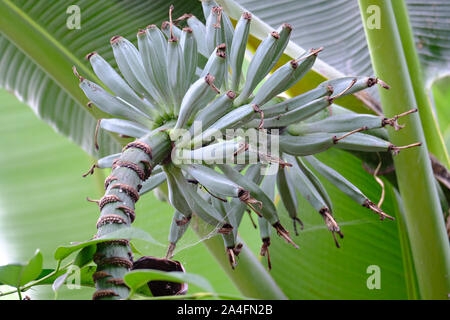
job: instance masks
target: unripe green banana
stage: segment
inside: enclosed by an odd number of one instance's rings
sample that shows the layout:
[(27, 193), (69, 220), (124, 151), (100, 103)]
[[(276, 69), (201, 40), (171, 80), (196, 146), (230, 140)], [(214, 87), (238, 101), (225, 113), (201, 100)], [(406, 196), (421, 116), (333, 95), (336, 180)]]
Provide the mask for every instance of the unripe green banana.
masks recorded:
[(276, 104), (272, 105), (267, 104), (261, 107), (263, 111), (266, 118), (271, 118), (290, 111), (305, 105), (315, 100), (325, 96), (330, 96), (333, 92), (332, 88), (322, 87), (318, 87), (298, 96), (288, 99)]
[(80, 78), (81, 81), (79, 85), (87, 97), (101, 110), (105, 112), (115, 116), (122, 117), (135, 121), (145, 126), (151, 126), (152, 122), (150, 117), (138, 109), (126, 103), (125, 101), (113, 96), (107, 92), (102, 88), (96, 84), (90, 81), (83, 78)]
[(206, 43), (206, 28), (204, 24), (194, 16), (192, 14), (187, 20), (188, 27), (189, 26), (192, 30), (193, 34), (196, 41), (199, 52), (201, 54), (205, 57), (209, 57), (211, 53), (208, 53), (208, 51)]
[(206, 166), (193, 164), (188, 165), (181, 165), (181, 168), (195, 179), (211, 193), (216, 195), (220, 197), (238, 197), (240, 192), (242, 188), (222, 174)]
[[(334, 116), (344, 117), (344, 115), (360, 115), (350, 110), (333, 103), (327, 108), (317, 113), (311, 117), (306, 119), (302, 122), (294, 124), (288, 126), (288, 132), (293, 135), (297, 135), (297, 131), (299, 133), (303, 131), (302, 127), (303, 123), (312, 123), (320, 121), (328, 118)], [(367, 129), (366, 133), (373, 135), (386, 140), (388, 139), (388, 134), (386, 128), (376, 128), (372, 129)], [(391, 125), (391, 123), (388, 124), (398, 128), (401, 127), (396, 122), (395, 117), (390, 119), (386, 119), (386, 121), (393, 121)]]
[[(269, 251), (271, 231), (271, 227), (269, 222), (263, 217), (258, 217), (258, 223), (260, 235), (262, 242), (260, 253), (261, 256), (267, 256), (267, 262), (269, 271), (271, 268), (271, 264)], [(276, 175), (266, 175), (262, 181), (261, 188), (266, 195), (274, 202), (275, 198)]]
[(211, 11), (206, 20), (206, 34), (205, 34), (208, 53), (211, 54), (218, 45), (224, 43), (225, 38), (223, 38), (221, 22), (222, 18), (222, 7), (212, 7)]
[(334, 185), (340, 190), (347, 195), (356, 202), (361, 205), (365, 207), (369, 208), (379, 215), (381, 220), (388, 218), (392, 220), (394, 219), (385, 213), (375, 204), (366, 197), (360, 190), (344, 177), (339, 173), (335, 170), (321, 162), (313, 156), (307, 156), (303, 158), (313, 167), (313, 168)]
[(117, 64), (121, 72), (127, 81), (133, 88), (136, 91), (143, 95), (162, 112), (165, 108), (161, 106), (165, 100), (160, 95), (153, 83), (146, 73), (139, 52), (131, 42), (122, 37), (113, 37), (111, 40), (111, 44)]
[[(239, 199), (232, 198), (229, 213), (230, 218), (232, 216), (234, 221), (233, 224), (233, 233), (236, 241), (238, 233), (237, 232), (241, 222), (244, 214), (246, 210), (247, 204)], [(253, 164), (248, 167), (244, 175), (244, 178), (257, 184), (261, 183), (260, 164)], [(236, 165), (232, 170), (237, 170), (240, 168)]]
[(317, 50), (312, 50), (310, 54), (303, 56), (296, 60), (291, 60), (276, 70), (264, 83), (258, 91), (251, 103), (261, 106), (263, 105), (277, 95), (287, 90), (298, 82), (312, 67), (316, 59), (318, 53), (321, 49)]
[[(385, 89), (389, 89), (390, 87), (380, 79), (376, 78), (366, 77), (341, 77), (343, 78), (334, 79), (326, 81), (320, 84), (320, 86), (325, 87), (331, 86), (334, 90), (335, 93), (344, 92), (340, 97), (346, 96), (368, 88), (378, 84)], [(353, 80), (355, 82), (352, 84)]]
[(183, 128), (187, 123), (191, 115), (195, 114), (201, 108), (205, 107), (208, 102), (217, 94), (220, 93), (214, 85), (214, 77), (208, 74), (204, 77), (199, 79), (195, 82), (191, 86), (184, 96), (180, 108), (180, 112), (174, 129)]
[(218, 166), (227, 177), (241, 186), (245, 189), (249, 191), (249, 196), (252, 198), (247, 198), (241, 197), (241, 201), (247, 201), (251, 199), (247, 204), (251, 204), (251, 208), (259, 215), (263, 217), (277, 230), (278, 234), (284, 238), (287, 242), (292, 244), (295, 248), (299, 248), (290, 238), (288, 233), (281, 224), (278, 217), (275, 206), (268, 196), (265, 194), (257, 184), (247, 179), (232, 168), (226, 165), (219, 164)]
[(240, 83), (242, 71), (242, 66), (245, 54), (249, 34), (251, 19), (251, 14), (245, 11), (237, 23), (234, 34), (231, 46), (229, 50), (229, 58), (232, 76), (231, 83), (231, 89), (236, 92), (239, 90)]
[(290, 134), (297, 135), (302, 135), (310, 133), (325, 132), (347, 132), (362, 128), (367, 128), (364, 130), (382, 128), (389, 124), (391, 126), (398, 130), (404, 127), (396, 123), (398, 118), (417, 111), (417, 109), (413, 109), (409, 111), (389, 119), (387, 118), (373, 115), (352, 113), (353, 112), (332, 115), (324, 119), (313, 122), (307, 122), (291, 125), (288, 130)]
[(362, 151), (367, 152), (386, 152), (391, 151), (394, 155), (399, 153), (401, 149), (402, 150), (421, 145), (421, 143), (414, 143), (410, 145), (404, 146), (396, 146), (391, 143), (390, 142), (377, 137), (362, 133), (356, 133), (344, 138), (337, 143), (336, 142), (336, 147), (346, 150)]
[(117, 119), (111, 118), (113, 119), (100, 119), (100, 128), (110, 132), (114, 132), (123, 135), (136, 138), (139, 138), (149, 133), (150, 131), (149, 129), (135, 122), (121, 119)]
[(212, 0), (201, 0), (201, 2), (203, 13), (205, 19), (209, 19), (208, 18), (211, 13), (211, 11), (213, 7), (217, 7), (219, 6), (216, 1)]
[(198, 58), (197, 45), (191, 28), (183, 28), (181, 37), (180, 42), (182, 48), (184, 60), (183, 66), (185, 75), (186, 77), (184, 85), (184, 92), (188, 92), (187, 91), (191, 84), (195, 81), (196, 77), (197, 60)]
[(216, 136), (222, 131), (229, 128), (232, 128), (242, 122), (245, 122), (252, 118), (255, 110), (253, 105), (244, 105), (229, 112), (219, 119), (201, 134), (200, 134), (192, 139), (182, 140), (175, 145), (182, 147), (188, 145), (189, 143), (192, 145), (201, 145), (203, 141), (209, 142), (212, 136)]
[(101, 169), (107, 168), (111, 168), (113, 164), (114, 160), (118, 159), (120, 157), (121, 153), (117, 153), (115, 154), (109, 155), (98, 160), (96, 166)]
[(231, 180), (246, 190), (250, 191), (250, 196), (261, 202), (261, 206), (258, 210), (258, 213), (263, 216), (273, 225), (279, 222), (279, 219), (277, 214), (276, 209), (272, 201), (268, 197), (260, 188), (257, 184), (247, 179), (232, 168), (230, 166), (222, 164), (218, 164), (218, 166), (223, 173)]
[(142, 195), (158, 187), (163, 183), (166, 181), (166, 176), (165, 172), (153, 173), (155, 172), (153, 172), (151, 177), (142, 183), (142, 186), (140, 190), (139, 189), (139, 194)]
[(301, 171), (304, 173), (314, 186), (321, 196), (327, 205), (327, 207), (331, 210), (329, 211), (333, 211), (333, 207), (331, 199), (328, 194), (325, 188), (318, 178), (317, 177), (304, 163), (301, 159), (300, 157), (296, 157), (296, 162)]
[(297, 156), (303, 156), (315, 154), (326, 150), (334, 146), (335, 144), (333, 139), (334, 135), (326, 133), (317, 133), (301, 136), (295, 136), (283, 135), (279, 136), (279, 143), (280, 151), (289, 154)]
[(226, 60), (225, 45), (220, 43), (213, 51), (206, 64), (200, 76), (201, 78), (209, 74), (215, 78), (214, 83), (216, 87), (220, 88), (224, 80), (226, 69)]
[(246, 81), (240, 95), (235, 99), (235, 105), (239, 106), (246, 101), (258, 84), (267, 74), (273, 67), (277, 61), (274, 59), (277, 54), (278, 47), (278, 43), (280, 36), (278, 32), (272, 31), (261, 43), (258, 47), (249, 65), (246, 76)]
[(175, 248), (177, 243), (182, 237), (185, 233), (188, 228), (190, 223), (190, 219), (188, 220), (184, 219), (183, 214), (176, 210), (175, 211), (172, 220), (170, 228), (169, 236), (168, 241), (169, 239), (169, 244), (166, 256), (167, 259), (171, 259), (173, 256)]
[(123, 99), (143, 112), (149, 115), (153, 118), (156, 118), (158, 116), (155, 107), (146, 101), (140, 98), (130, 87), (126, 82), (116, 71), (113, 67), (103, 59), (100, 55), (94, 52), (87, 56), (87, 58), (91, 64), (95, 73), (103, 83), (117, 95)]
[(285, 208), (289, 216), (292, 220), (294, 229), (296, 235), (298, 235), (297, 227), (297, 223), (299, 223), (302, 230), (303, 228), (303, 223), (298, 217), (298, 206), (297, 195), (295, 191), (293, 183), (290, 178), (287, 171), (290, 169), (286, 168), (279, 168), (277, 175), (276, 183), (279, 194)]
[[(227, 254), (231, 268), (234, 269), (237, 264), (235, 256), (240, 252), (236, 251), (235, 252), (236, 246), (235, 238), (232, 232), (227, 234), (222, 234), (222, 236)], [(214, 197), (211, 197), (211, 203), (217, 210), (217, 211), (221, 213), (225, 221), (234, 227), (230, 220), (231, 216), (228, 213), (229, 209), (226, 203)]]
[(175, 148), (173, 152), (172, 162), (178, 165), (183, 164), (195, 162), (196, 163), (201, 163), (203, 162), (207, 164), (222, 163), (226, 163), (234, 159), (235, 155), (238, 151), (242, 149), (243, 144), (242, 139), (236, 138), (237, 139), (221, 141), (197, 149), (191, 150), (180, 148)]
[(291, 33), (293, 28), (290, 24), (286, 23), (283, 23), (276, 31), (279, 35), (279, 41), (277, 41), (276, 47), (275, 54), (273, 58), (272, 65), (268, 65), (267, 67), (266, 74), (268, 74), (273, 68), (281, 57), (283, 53), (289, 42)]
[(185, 94), (185, 88), (186, 76), (184, 66), (184, 57), (181, 45), (177, 38), (171, 38), (168, 40), (167, 59), (167, 64), (168, 88), (170, 90), (173, 102), (175, 114), (177, 114), (180, 107), (181, 102)]
[(170, 167), (170, 171), (174, 178), (187, 203), (188, 203), (190, 210), (202, 219), (202, 220), (211, 225), (219, 227), (219, 233), (228, 233), (232, 231), (232, 226), (225, 221), (220, 213), (211, 205), (196, 192), (188, 183), (182, 173), (180, 169), (172, 165)]
[[(202, 128), (207, 128), (213, 124), (217, 119), (219, 119), (230, 111), (234, 99), (236, 95), (233, 91), (229, 91), (224, 94), (218, 97), (206, 107), (199, 112), (196, 116), (193, 122), (196, 122), (202, 125)], [(190, 127), (190, 132), (192, 136), (194, 133), (194, 128)]]
[(324, 220), (327, 227), (329, 231), (331, 231), (337, 247), (339, 247), (335, 234), (336, 232), (343, 239), (343, 234), (341, 233), (340, 228), (336, 222), (333, 217), (330, 209), (318, 190), (305, 173), (301, 170), (294, 156), (286, 155), (286, 160), (293, 164), (290, 171), (295, 182), (295, 186), (300, 193), (311, 205), (315, 210), (319, 212)]
[[(185, 197), (185, 193), (182, 191), (182, 187), (179, 183), (175, 175), (173, 174), (174, 170), (172, 166), (164, 166), (163, 169), (166, 176), (168, 187), (168, 191), (169, 203), (178, 211), (183, 214), (186, 219), (191, 219), (192, 211), (188, 203), (188, 201)], [(191, 185), (186, 187), (191, 188)]]
[[(330, 96), (324, 96), (326, 97), (319, 98), (308, 103), (286, 112), (280, 111), (282, 112), (275, 117), (269, 118), (265, 117), (264, 122), (264, 128), (283, 127), (301, 121), (313, 115), (327, 107), (331, 104)], [(257, 120), (252, 121), (252, 125), (256, 125)]]
[(150, 25), (145, 29), (139, 31), (137, 35), (139, 51), (145, 70), (149, 78), (153, 83), (160, 96), (165, 99), (165, 104), (170, 104), (171, 98), (168, 90), (167, 65), (166, 57), (167, 55), (167, 42), (161, 31), (154, 25)]
[[(223, 11), (222, 12), (221, 21), (221, 25), (224, 35), (226, 45), (227, 43), (227, 48), (231, 48), (231, 43), (234, 36), (234, 28), (227, 14)], [(219, 7), (219, 6), (215, 1), (211, 0), (202, 0), (202, 6), (205, 19), (207, 20), (211, 12), (214, 7)]]

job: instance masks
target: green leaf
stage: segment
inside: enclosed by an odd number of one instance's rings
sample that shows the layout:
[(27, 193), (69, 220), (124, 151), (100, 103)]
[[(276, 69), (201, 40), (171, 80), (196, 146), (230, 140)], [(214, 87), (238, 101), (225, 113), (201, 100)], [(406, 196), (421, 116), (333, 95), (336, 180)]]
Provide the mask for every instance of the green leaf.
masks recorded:
[(20, 287), (37, 278), (41, 274), (43, 261), (43, 257), (41, 251), (37, 250), (34, 256), (25, 264), (11, 264), (0, 266), (0, 282), (14, 287)]
[[(128, 227), (110, 233), (102, 237), (82, 242), (80, 242), (65, 246), (59, 246), (56, 250), (54, 256), (55, 260), (62, 260), (69, 256), (72, 253), (84, 248), (92, 246), (99, 243), (114, 239), (139, 239), (153, 244), (160, 245), (151, 235), (144, 231), (140, 229), (133, 227)], [(79, 262), (83, 261), (86, 257), (79, 257)], [(93, 249), (88, 249), (86, 256), (89, 252)]]
[[(72, 72), (72, 66), (76, 66), (80, 74), (93, 81), (100, 82), (84, 58), (90, 52), (97, 51), (110, 63), (115, 66), (109, 40), (113, 36), (119, 34), (136, 43), (136, 32), (150, 23), (160, 25), (162, 21), (168, 19), (169, 4), (161, 1), (144, 2), (137, 0), (126, 1), (112, 0), (100, 0), (95, 3), (85, 0), (77, 2), (81, 13), (81, 29), (68, 29), (66, 23), (69, 16), (66, 11), (70, 4), (63, 1), (21, 1), (1, 0), (0, 5), (0, 67), (0, 86), (12, 92), (22, 101), (28, 104), (39, 117), (48, 123), (57, 131), (81, 146), (86, 152), (97, 157), (119, 151), (119, 141), (111, 135), (102, 131), (100, 137), (101, 150), (98, 154), (94, 148), (93, 135), (98, 118), (105, 117), (104, 113), (95, 108), (91, 109), (86, 106), (88, 100), (78, 86), (78, 81)], [(197, 1), (176, 0), (171, 2), (175, 7), (174, 18), (186, 12), (190, 12), (201, 17), (201, 4)]]
[(147, 282), (155, 280), (161, 280), (180, 283), (186, 283), (194, 285), (200, 288), (209, 292), (214, 292), (214, 291), (210, 283), (203, 277), (196, 274), (180, 272), (168, 272), (146, 269), (148, 270), (143, 269), (139, 270), (135, 270), (128, 273), (124, 277), (125, 283), (129, 286), (132, 291), (136, 291), (141, 287), (147, 284)]
[(85, 247), (79, 251), (73, 263), (74, 265), (79, 267), (81, 268), (83, 267), (90, 262), (91, 262), (96, 251), (96, 247), (95, 245), (91, 245)]

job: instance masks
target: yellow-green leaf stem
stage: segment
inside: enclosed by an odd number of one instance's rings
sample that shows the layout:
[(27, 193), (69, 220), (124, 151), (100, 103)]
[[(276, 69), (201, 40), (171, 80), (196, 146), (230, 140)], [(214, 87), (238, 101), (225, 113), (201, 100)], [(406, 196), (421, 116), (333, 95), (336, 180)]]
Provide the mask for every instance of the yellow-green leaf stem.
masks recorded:
[[(416, 113), (401, 122), (407, 126), (399, 132), (395, 132), (389, 129), (390, 141), (395, 145), (404, 145), (420, 141), (424, 144), (421, 147), (403, 151), (394, 158), (399, 189), (402, 198), (405, 211), (405, 217), (406, 230), (411, 247), (421, 298), (428, 299), (447, 299), (450, 291), (450, 251), (441, 210), (430, 161), (428, 156), (427, 145), (419, 117)], [(391, 1), (359, 0), (360, 9), (371, 54), (372, 62), (376, 75), (391, 85), (391, 90), (380, 90), (380, 94), (383, 110), (387, 117), (404, 112), (411, 108), (417, 107), (417, 103), (396, 21)], [(366, 23), (373, 12), (368, 10), (368, 6), (375, 6), (379, 15), (379, 28), (370, 28)]]

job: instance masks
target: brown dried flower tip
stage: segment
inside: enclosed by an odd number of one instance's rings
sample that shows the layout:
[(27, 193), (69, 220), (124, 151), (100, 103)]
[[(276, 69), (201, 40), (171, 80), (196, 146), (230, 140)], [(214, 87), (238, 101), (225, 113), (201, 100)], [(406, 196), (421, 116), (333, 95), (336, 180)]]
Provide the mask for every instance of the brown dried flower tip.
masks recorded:
[(267, 238), (263, 238), (262, 241), (263, 242), (260, 251), (260, 255), (264, 257), (265, 256), (267, 256), (267, 260), (268, 268), (269, 272), (271, 269), (271, 263), (269, 251), (269, 247), (271, 243), (270, 241), (270, 237), (265, 237)]
[(271, 33), (272, 37), (276, 38), (274, 39), (279, 39), (280, 37), (279, 33), (275, 31), (272, 31)]
[(230, 234), (232, 232), (233, 228), (233, 226), (231, 224), (227, 223), (225, 223), (217, 232), (221, 234)]
[(86, 55), (85, 59), (86, 57), (86, 61), (87, 59), (89, 61), (91, 57), (97, 54), (97, 52), (93, 51), (95, 52), (92, 52)]
[(220, 92), (219, 90), (214, 84), (215, 77), (208, 73), (205, 77), (205, 79), (204, 77), (206, 83), (218, 94), (220, 94)]
[(226, 248), (226, 251), (229, 262), (232, 269), (234, 269), (236, 265), (237, 265), (234, 251), (234, 247), (230, 247), (232, 248)]
[(251, 20), (252, 18), (252, 14), (248, 12), (243, 12), (242, 16), (244, 19)]
[(283, 29), (289, 29), (291, 32), (293, 29), (292, 25), (287, 23), (283, 23), (282, 26)]
[(122, 40), (122, 36), (121, 36), (115, 35), (117, 36), (113, 36), (110, 40), (110, 43), (113, 44), (117, 43), (121, 38)]
[(216, 28), (220, 28), (221, 26), (221, 22), (222, 8), (220, 7), (213, 7), (212, 9), (212, 13), (217, 15), (217, 17), (216, 24), (212, 25)]
[(226, 93), (228, 97), (228, 98), (233, 99), (235, 99), (236, 95), (236, 93), (234, 91), (230, 90)]
[(298, 245), (293, 242), (289, 235), (289, 232), (282, 226), (280, 222), (276, 222), (273, 226), (276, 230), (278, 234), (279, 235), (287, 241), (287, 242), (291, 244), (297, 249), (299, 248)]

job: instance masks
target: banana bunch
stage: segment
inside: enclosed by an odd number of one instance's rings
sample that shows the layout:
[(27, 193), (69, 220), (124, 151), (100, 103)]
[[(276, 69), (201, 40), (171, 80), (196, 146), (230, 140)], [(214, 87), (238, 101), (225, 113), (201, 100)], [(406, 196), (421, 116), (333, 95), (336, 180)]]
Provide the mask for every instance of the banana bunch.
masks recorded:
[[(172, 5), (169, 11), (169, 20), (160, 28), (152, 24), (137, 33), (138, 47), (120, 36), (111, 38), (111, 45), (120, 74), (97, 53), (91, 53), (87, 57), (95, 73), (108, 89), (83, 78), (74, 70), (80, 81), (81, 88), (94, 105), (112, 117), (98, 121), (98, 128), (137, 140), (126, 146), (123, 152), (100, 159), (88, 173), (92, 173), (95, 167), (114, 169), (105, 184), (105, 197), (100, 200), (101, 218), (107, 224), (132, 223), (125, 219), (106, 219), (104, 215), (120, 215), (125, 212), (123, 202), (131, 211), (138, 197), (167, 183), (168, 200), (175, 210), (170, 230), (167, 258), (172, 258), (177, 243), (186, 231), (193, 215), (214, 226), (223, 238), (231, 266), (236, 266), (236, 258), (242, 245), (238, 243), (238, 227), (246, 211), (256, 212), (262, 241), (261, 255), (268, 257), (270, 267), (269, 247), (272, 228), (289, 243), (298, 248), (280, 221), (274, 201), (277, 191), (293, 223), (294, 231), (298, 234), (297, 225), (304, 228), (298, 212), (297, 192), (304, 197), (322, 217), (338, 248), (337, 236), (344, 237), (334, 216), (332, 202), (326, 190), (311, 168), (333, 184), (353, 200), (384, 218), (392, 219), (343, 176), (317, 159), (315, 155), (332, 147), (348, 150), (397, 153), (401, 150), (418, 144), (401, 147), (392, 145), (386, 138), (385, 125), (399, 130), (398, 118), (416, 110), (389, 119), (371, 115), (354, 113), (335, 104), (336, 99), (378, 84), (389, 90), (388, 85), (374, 77), (346, 77), (327, 81), (300, 96), (284, 99), (278, 96), (298, 82), (312, 67), (322, 48), (313, 49), (286, 63), (270, 74), (289, 42), (292, 26), (284, 24), (267, 35), (257, 48), (246, 69), (243, 65), (252, 17), (250, 13), (244, 12), (234, 28), (229, 18), (213, 0), (202, 1), (206, 24), (190, 13), (172, 20)], [(263, 132), (268, 140), (280, 142), (278, 154), (258, 151), (261, 141), (247, 142), (244, 130)], [(123, 180), (133, 174), (136, 188), (127, 188)], [(277, 174), (263, 174), (271, 165), (278, 168)], [(195, 130), (195, 123), (201, 123), (203, 131)], [(240, 133), (229, 138), (229, 129)], [(97, 296), (108, 296), (107, 291)]]

